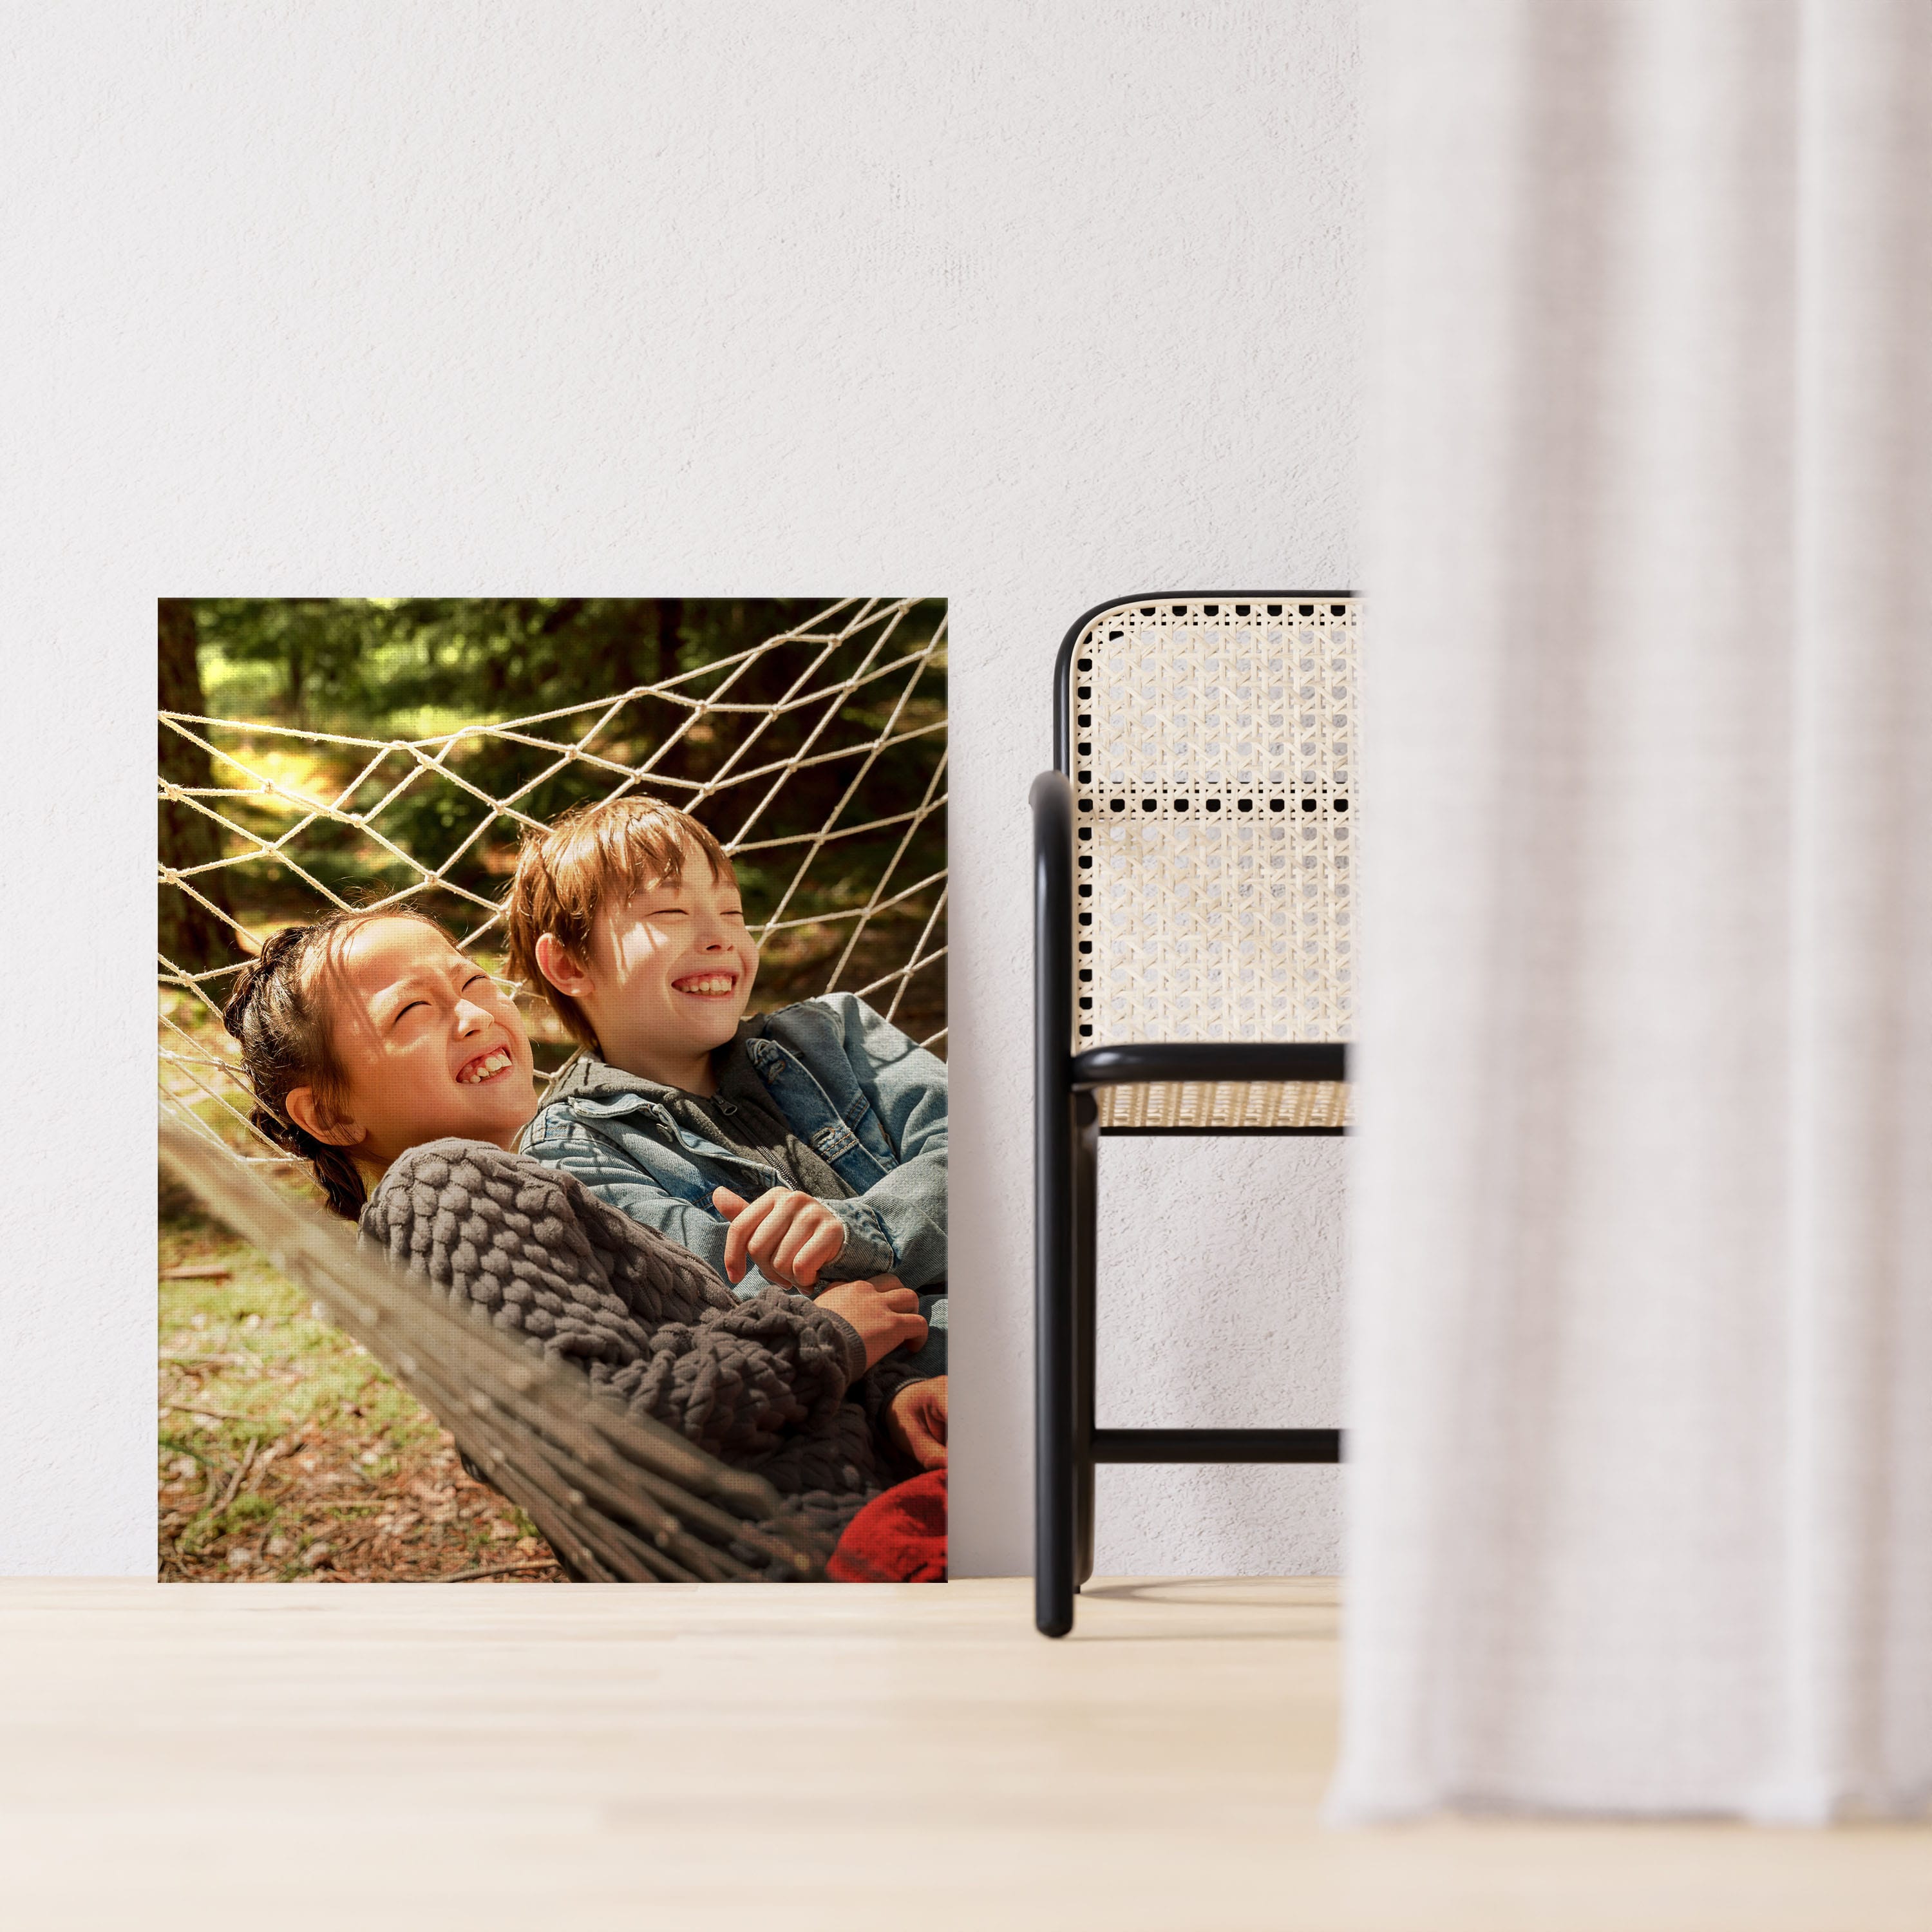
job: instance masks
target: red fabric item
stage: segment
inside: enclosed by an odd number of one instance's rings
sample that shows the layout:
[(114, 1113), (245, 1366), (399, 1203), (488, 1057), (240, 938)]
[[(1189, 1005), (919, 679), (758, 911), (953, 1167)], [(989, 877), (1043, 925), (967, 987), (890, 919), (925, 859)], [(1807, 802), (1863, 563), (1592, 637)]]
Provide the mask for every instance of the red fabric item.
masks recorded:
[(866, 1504), (848, 1525), (826, 1565), (830, 1580), (844, 1582), (928, 1582), (946, 1580), (947, 1572), (947, 1472), (943, 1468), (928, 1472), (896, 1485)]

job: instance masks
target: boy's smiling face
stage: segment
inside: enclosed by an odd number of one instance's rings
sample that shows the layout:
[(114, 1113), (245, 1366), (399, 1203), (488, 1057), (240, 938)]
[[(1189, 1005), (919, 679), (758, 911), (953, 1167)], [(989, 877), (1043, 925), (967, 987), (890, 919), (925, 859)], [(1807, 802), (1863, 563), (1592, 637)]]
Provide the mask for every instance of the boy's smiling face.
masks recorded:
[(758, 952), (746, 928), (741, 895), (729, 872), (715, 879), (703, 854), (692, 852), (678, 881), (647, 884), (598, 908), (586, 962), (572, 962), (580, 969), (574, 984), (544, 961), (545, 974), (578, 1001), (596, 1030), (607, 1063), (628, 1072), (694, 1093), (716, 1090), (708, 1056), (732, 1038), (748, 1003), (758, 964)]

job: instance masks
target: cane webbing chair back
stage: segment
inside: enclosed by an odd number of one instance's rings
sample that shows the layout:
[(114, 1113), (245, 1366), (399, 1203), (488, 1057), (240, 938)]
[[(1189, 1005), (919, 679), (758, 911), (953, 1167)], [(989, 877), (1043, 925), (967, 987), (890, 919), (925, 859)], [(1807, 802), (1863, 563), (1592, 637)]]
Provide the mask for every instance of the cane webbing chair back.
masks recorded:
[[(1356, 782), (1357, 599), (1334, 593), (1296, 598), (1146, 597), (1102, 606), (1076, 630), (1062, 663), (1056, 762), (1073, 782), (1076, 851), (1074, 1051), (1138, 1042), (1347, 1041), (1354, 1029), (1354, 882), (1358, 816)], [(1347, 1089), (1340, 1082), (1177, 1082), (1108, 1087), (1097, 1094), (1102, 1131), (1336, 1131), (1347, 1122)]]

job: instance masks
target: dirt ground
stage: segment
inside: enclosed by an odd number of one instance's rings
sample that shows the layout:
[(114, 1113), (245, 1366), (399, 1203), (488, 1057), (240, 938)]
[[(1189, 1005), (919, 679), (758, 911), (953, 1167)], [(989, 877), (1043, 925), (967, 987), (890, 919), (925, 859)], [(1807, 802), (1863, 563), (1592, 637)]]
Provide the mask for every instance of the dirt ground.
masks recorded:
[(158, 1573), (162, 1581), (563, 1582), (565, 1574), (524, 1514), (464, 1472), (449, 1434), (260, 1255), (164, 1191), (159, 1248)]

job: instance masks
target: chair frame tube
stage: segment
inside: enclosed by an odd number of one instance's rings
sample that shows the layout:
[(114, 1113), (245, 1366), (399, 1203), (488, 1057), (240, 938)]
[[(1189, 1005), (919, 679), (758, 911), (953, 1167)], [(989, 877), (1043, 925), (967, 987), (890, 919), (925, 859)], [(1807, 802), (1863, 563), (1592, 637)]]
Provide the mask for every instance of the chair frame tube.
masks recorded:
[(1042, 1633), (1058, 1637), (1071, 1630), (1076, 1579), (1075, 1353), (1077, 1204), (1076, 1096), (1070, 1076), (1072, 982), (1071, 920), (1072, 791), (1066, 776), (1054, 771), (1036, 778), (1030, 793), (1034, 824), (1036, 1241), (1036, 1622)]

